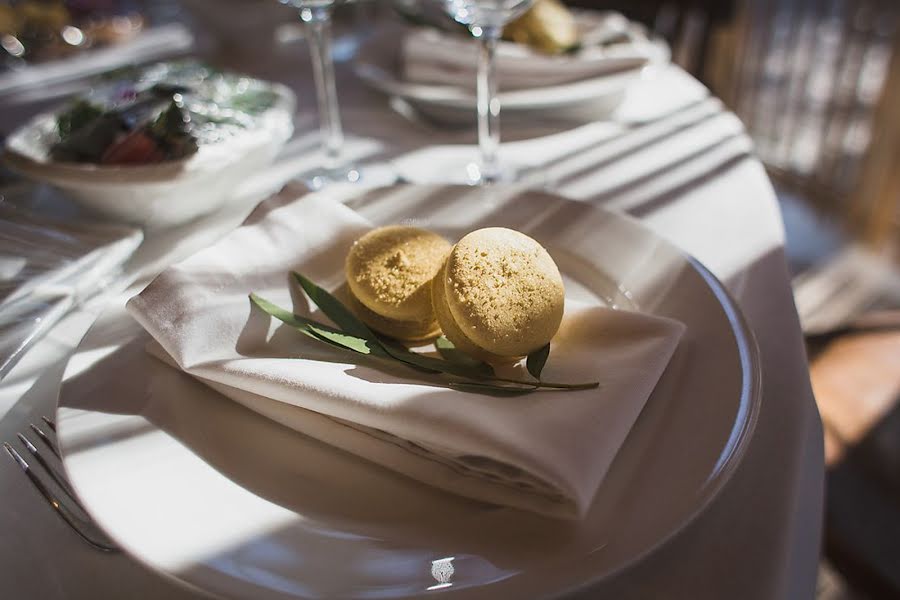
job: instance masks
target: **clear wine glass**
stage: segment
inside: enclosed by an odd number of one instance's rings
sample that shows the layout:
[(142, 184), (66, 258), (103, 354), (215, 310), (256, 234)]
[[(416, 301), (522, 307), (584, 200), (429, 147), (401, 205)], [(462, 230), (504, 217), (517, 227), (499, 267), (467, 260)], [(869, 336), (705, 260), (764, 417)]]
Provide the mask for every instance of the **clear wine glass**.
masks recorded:
[(444, 0), (445, 9), (454, 20), (468, 27), (469, 31), (479, 42), (477, 85), (478, 138), (481, 157), (481, 164), (468, 166), (469, 178), (473, 183), (493, 183), (498, 181), (515, 179), (516, 174), (512, 168), (499, 163), (498, 156), (500, 141), (499, 119), (500, 107), (495, 69), (496, 47), (504, 26), (527, 10), (535, 0)]
[(321, 135), (321, 148), (323, 159), (322, 168), (306, 177), (307, 183), (316, 190), (331, 182), (357, 182), (362, 177), (359, 169), (347, 164), (342, 155), (344, 137), (338, 103), (332, 54), (332, 35), (331, 31), (332, 9), (342, 0), (278, 0), (283, 4), (299, 9), (299, 15), (307, 30), (315, 84)]

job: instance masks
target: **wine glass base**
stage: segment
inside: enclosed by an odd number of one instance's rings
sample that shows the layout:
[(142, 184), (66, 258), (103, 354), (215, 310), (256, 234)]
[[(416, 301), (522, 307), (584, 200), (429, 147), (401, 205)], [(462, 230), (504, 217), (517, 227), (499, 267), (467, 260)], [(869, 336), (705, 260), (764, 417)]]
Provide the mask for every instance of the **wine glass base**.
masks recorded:
[(319, 190), (333, 184), (355, 184), (367, 187), (374, 187), (391, 185), (397, 181), (398, 177), (394, 169), (387, 165), (362, 165), (360, 166), (344, 166), (329, 168), (321, 168), (302, 175), (300, 179), (312, 190)]
[[(481, 175), (478, 152), (470, 147), (458, 145), (429, 147), (395, 158), (393, 164), (401, 180), (412, 183), (425, 184), (452, 184), (473, 185), (490, 184)], [(553, 184), (549, 179), (550, 171), (542, 165), (531, 165), (507, 159), (501, 155), (498, 177), (491, 181), (502, 184), (515, 184), (533, 188), (544, 188)]]
[(546, 183), (543, 171), (538, 168), (507, 163), (502, 163), (490, 172), (485, 172), (478, 162), (470, 162), (465, 165), (464, 170), (466, 178), (465, 183), (472, 185), (515, 184), (521, 184), (533, 187), (541, 187)]

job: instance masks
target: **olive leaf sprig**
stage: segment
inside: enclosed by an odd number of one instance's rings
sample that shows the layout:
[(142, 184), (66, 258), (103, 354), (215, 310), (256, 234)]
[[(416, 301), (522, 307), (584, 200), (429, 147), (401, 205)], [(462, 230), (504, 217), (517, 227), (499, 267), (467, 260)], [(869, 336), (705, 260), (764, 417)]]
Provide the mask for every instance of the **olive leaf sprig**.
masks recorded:
[(249, 294), (250, 300), (264, 312), (311, 338), (339, 349), (394, 362), (424, 373), (448, 375), (452, 379), (446, 385), (458, 389), (504, 395), (517, 395), (544, 389), (571, 391), (598, 388), (599, 382), (570, 384), (543, 381), (540, 377), (550, 351), (549, 344), (527, 356), (526, 367), (535, 380), (529, 381), (498, 377), (490, 365), (469, 356), (459, 350), (445, 337), (441, 336), (434, 342), (441, 358), (413, 352), (401, 345), (378, 335), (330, 293), (301, 274), (293, 271), (292, 276), (309, 298), (337, 327), (325, 324), (281, 308), (254, 293)]

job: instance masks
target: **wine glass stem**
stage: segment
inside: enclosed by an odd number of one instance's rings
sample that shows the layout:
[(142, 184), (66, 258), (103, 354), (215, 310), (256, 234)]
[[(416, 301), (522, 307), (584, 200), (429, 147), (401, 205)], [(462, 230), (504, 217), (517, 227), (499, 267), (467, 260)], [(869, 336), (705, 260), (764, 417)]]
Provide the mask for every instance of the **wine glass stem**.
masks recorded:
[(344, 140), (339, 112), (335, 82), (333, 61), (331, 47), (331, 16), (329, 7), (305, 8), (300, 11), (301, 18), (306, 24), (310, 34), (309, 41), (317, 97), (323, 153), (327, 170), (337, 168), (340, 163), (340, 155)]
[(495, 66), (495, 57), (497, 42), (501, 34), (501, 28), (493, 26), (480, 28), (477, 85), (478, 136), (481, 156), (481, 183), (493, 183), (499, 176), (498, 153), (500, 141), (499, 119), (500, 103), (497, 92), (497, 82)]

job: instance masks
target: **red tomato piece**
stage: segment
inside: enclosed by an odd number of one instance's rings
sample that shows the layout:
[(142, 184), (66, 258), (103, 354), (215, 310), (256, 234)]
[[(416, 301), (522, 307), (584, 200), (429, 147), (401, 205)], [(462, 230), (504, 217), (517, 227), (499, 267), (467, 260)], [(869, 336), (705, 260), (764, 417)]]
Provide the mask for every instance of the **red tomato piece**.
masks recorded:
[(143, 131), (137, 130), (116, 141), (105, 150), (101, 158), (101, 164), (146, 164), (159, 162), (165, 159), (165, 155), (154, 139), (149, 136)]

